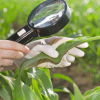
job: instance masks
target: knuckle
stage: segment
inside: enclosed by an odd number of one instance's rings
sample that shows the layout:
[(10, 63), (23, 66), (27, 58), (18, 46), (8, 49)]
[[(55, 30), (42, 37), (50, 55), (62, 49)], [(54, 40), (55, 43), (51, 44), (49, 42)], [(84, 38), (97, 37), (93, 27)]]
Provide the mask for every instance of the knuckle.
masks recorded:
[(15, 51), (13, 51), (12, 56), (14, 58), (18, 57), (17, 56), (17, 52)]
[(16, 47), (16, 43), (12, 41), (10, 41), (10, 43), (11, 47), (15, 49)]
[(3, 55), (1, 48), (0, 50), (0, 57), (2, 57), (2, 53)]
[(13, 60), (8, 60), (7, 63), (8, 67), (9, 66), (13, 64)]
[(13, 60), (10, 60), (9, 65), (12, 65), (13, 64)]
[(0, 59), (0, 66), (2, 66), (2, 59)]

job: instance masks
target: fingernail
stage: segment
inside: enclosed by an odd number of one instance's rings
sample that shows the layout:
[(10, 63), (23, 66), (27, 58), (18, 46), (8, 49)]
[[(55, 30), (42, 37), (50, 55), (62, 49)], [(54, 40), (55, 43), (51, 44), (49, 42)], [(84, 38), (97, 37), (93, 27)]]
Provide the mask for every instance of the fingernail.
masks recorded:
[(26, 46), (25, 45), (26, 51), (26, 53), (29, 53), (30, 49)]

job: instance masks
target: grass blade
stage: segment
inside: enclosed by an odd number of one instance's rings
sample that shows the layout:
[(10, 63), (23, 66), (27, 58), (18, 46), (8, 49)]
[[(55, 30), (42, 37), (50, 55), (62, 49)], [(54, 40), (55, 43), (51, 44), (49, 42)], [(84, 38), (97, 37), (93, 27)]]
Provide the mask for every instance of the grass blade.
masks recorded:
[(52, 77), (55, 78), (62, 79), (67, 81), (73, 84), (74, 83), (72, 79), (67, 76), (66, 76), (62, 74), (53, 74)]

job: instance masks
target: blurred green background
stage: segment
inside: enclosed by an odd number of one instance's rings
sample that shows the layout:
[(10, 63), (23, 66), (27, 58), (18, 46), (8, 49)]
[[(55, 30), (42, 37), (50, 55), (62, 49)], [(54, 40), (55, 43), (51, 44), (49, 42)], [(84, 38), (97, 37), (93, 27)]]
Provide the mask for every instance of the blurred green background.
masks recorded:
[[(67, 37), (71, 37), (88, 36), (96, 36), (100, 34), (100, 23), (99, 25), (100, 19), (100, 0), (66, 0), (72, 12), (72, 16), (70, 21), (68, 25), (62, 30), (56, 34), (54, 35), (66, 35)], [(0, 0), (0, 39), (5, 39), (16, 31), (22, 27), (27, 24), (27, 20), (28, 16), (33, 9), (34, 8), (40, 3), (44, 1), (45, 0)], [(82, 49), (85, 51), (86, 55), (82, 58), (78, 58), (78, 60), (76, 60), (77, 66), (75, 66), (76, 68), (79, 67), (83, 72), (84, 73), (88, 72), (90, 73), (92, 77), (93, 83), (98, 83), (100, 80), (100, 72), (99, 68), (100, 64), (100, 45), (99, 40), (97, 41), (89, 42), (89, 48), (87, 49)]]

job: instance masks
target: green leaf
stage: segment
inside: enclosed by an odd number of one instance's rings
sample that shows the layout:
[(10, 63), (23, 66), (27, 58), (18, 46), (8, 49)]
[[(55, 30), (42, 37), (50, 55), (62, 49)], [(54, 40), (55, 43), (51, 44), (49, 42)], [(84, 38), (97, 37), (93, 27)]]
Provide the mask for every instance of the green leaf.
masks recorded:
[(42, 94), (43, 100), (51, 100), (49, 98)]
[(12, 90), (13, 90), (14, 86), (14, 83), (15, 79), (7, 76), (5, 76), (0, 73), (0, 77), (5, 80), (5, 82), (9, 85)]
[(86, 98), (87, 97), (90, 95), (93, 89), (89, 90), (84, 93), (84, 97)]
[(16, 79), (14, 88), (13, 93), (13, 100), (39, 100), (35, 94), (29, 87), (30, 86), (28, 86), (21, 82), (21, 77), (20, 76), (16, 78), (18, 79)]
[(34, 79), (32, 79), (32, 83), (31, 87), (34, 92), (36, 95), (40, 100), (44, 100), (42, 97), (39, 86), (39, 83)]
[(49, 77), (50, 81), (51, 79), (49, 71), (49, 68), (40, 68), (41, 70), (45, 72), (45, 74)]
[(73, 84), (74, 90), (74, 100), (84, 100), (82, 95), (76, 84), (75, 83)]
[(10, 100), (10, 98), (8, 94), (8, 93), (5, 88), (0, 87), (0, 95), (3, 99), (4, 100)]
[(87, 100), (100, 100), (100, 90), (98, 90), (94, 92)]
[(89, 100), (99, 100), (100, 96), (100, 86), (97, 87), (91, 90), (86, 91), (84, 94), (84, 99)]
[(74, 100), (74, 96), (70, 91), (70, 90), (65, 87), (59, 87), (55, 89), (54, 88), (54, 92), (62, 92), (69, 93), (69, 95), (71, 99), (72, 100)]
[(28, 65), (32, 64), (32, 63), (37, 61), (41, 59), (45, 59), (43, 58), (49, 59), (55, 62), (55, 63), (59, 63), (61, 59), (66, 52), (73, 47), (74, 47), (85, 42), (96, 40), (100, 39), (100, 36), (95, 36), (97, 37), (81, 37), (73, 39), (62, 44), (56, 49), (59, 53), (59, 54), (58, 58), (53, 58), (43, 53), (41, 53), (38, 55), (34, 57), (23, 62), (19, 70), (19, 76), (23, 71), (23, 70), (27, 68)]
[(59, 87), (55, 89), (53, 89), (55, 93), (56, 92), (60, 92), (71, 93), (70, 90), (65, 87), (60, 87), (62, 86)]
[(70, 95), (71, 100), (74, 100), (74, 96), (71, 92)]
[(40, 70), (39, 69), (36, 73), (32, 74), (33, 73), (28, 73), (29, 78), (33, 78), (34, 79), (40, 84), (42, 88), (41, 93), (46, 96), (51, 100), (58, 100), (58, 95), (57, 94), (53, 92), (53, 89), (52, 84), (49, 78), (45, 73), (44, 71)]
[(73, 84), (74, 83), (72, 79), (67, 76), (66, 76), (62, 74), (53, 74), (52, 77), (55, 78), (62, 79), (67, 81)]
[(11, 77), (5, 76), (0, 73), (0, 85), (5, 88), (8, 93), (12, 99), (12, 91), (14, 88), (14, 83), (15, 79)]

